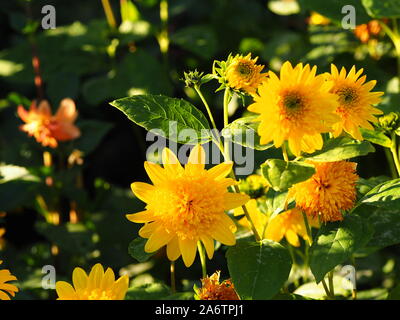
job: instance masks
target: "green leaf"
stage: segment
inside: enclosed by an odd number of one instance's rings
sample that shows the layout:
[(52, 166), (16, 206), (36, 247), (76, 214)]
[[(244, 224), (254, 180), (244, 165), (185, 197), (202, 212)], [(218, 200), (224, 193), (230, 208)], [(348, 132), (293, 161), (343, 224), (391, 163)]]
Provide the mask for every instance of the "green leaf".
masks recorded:
[(9, 211), (14, 209), (32, 204), (36, 194), (41, 185), (37, 181), (15, 180), (11, 180), (0, 184), (0, 211)]
[(233, 142), (241, 145), (247, 147), (258, 150), (265, 150), (273, 146), (273, 142), (265, 145), (260, 144), (260, 137), (257, 132), (258, 132), (259, 121), (258, 123), (253, 120), (257, 118), (257, 116), (251, 116), (247, 117), (240, 118), (234, 121), (222, 130), (222, 135), (224, 138), (229, 139)]
[(390, 138), (384, 134), (384, 132), (376, 130), (369, 130), (361, 128), (360, 130), (362, 135), (364, 139), (371, 142), (382, 146), (388, 148), (390, 148), (392, 143)]
[(81, 135), (78, 139), (74, 141), (74, 148), (75, 148), (81, 151), (86, 155), (90, 153), (95, 150), (102, 140), (112, 127), (113, 125), (108, 122), (97, 120), (83, 120), (79, 121), (78, 125), (81, 131)]
[[(371, 240), (369, 241), (368, 246), (373, 248), (378, 249), (384, 248), (392, 245), (400, 243), (400, 215), (398, 209), (394, 209), (378, 208), (369, 217), (367, 221), (373, 228), (375, 232)], [(368, 208), (369, 212), (372, 209)]]
[(327, 224), (321, 226), (318, 234), (311, 247), (311, 252), (310, 267), (312, 272), (318, 284), (328, 272), (351, 257), (352, 254), (357, 250), (363, 247), (370, 239), (372, 237), (373, 231), (372, 227), (363, 219), (355, 214), (351, 214), (346, 216), (344, 220), (340, 222), (327, 223)]
[(170, 295), (170, 290), (165, 284), (159, 283), (152, 283), (150, 284), (146, 284), (129, 288), (125, 296), (125, 300), (158, 300), (166, 297)]
[(176, 44), (187, 50), (196, 54), (205, 59), (213, 58), (217, 49), (217, 39), (213, 29), (208, 26), (204, 25), (197, 25), (193, 26), (190, 26), (179, 30), (172, 34), (170, 38), (171, 42)]
[(250, 242), (238, 242), (236, 246), (229, 248), (226, 255), (228, 263), (229, 272), (236, 289), (242, 299), (270, 299), (275, 296), (288, 278), (291, 268), (292, 263), (288, 250), (278, 243), (268, 240), (264, 240), (260, 243)]
[(315, 173), (315, 169), (313, 165), (302, 162), (296, 162), (292, 161), (288, 162), (278, 159), (268, 159), (265, 163), (261, 165), (261, 170), (263, 175), (271, 186), (275, 191), (284, 191), (291, 187), (292, 185), (308, 179)]
[(42, 235), (50, 241), (60, 247), (60, 249), (72, 254), (77, 254), (84, 255), (91, 251), (95, 249), (95, 245), (93, 239), (93, 231), (86, 228), (83, 224), (79, 223), (74, 224), (70, 223), (66, 223), (65, 225), (53, 225), (42, 221), (38, 221), (35, 225), (35, 229)]
[(395, 179), (388, 181), (384, 182), (375, 187), (367, 193), (365, 194), (363, 198), (359, 200), (358, 204), (363, 203), (373, 205), (379, 207), (384, 207), (394, 209), (400, 209), (400, 179)]
[(400, 300), (400, 284), (398, 285), (390, 291), (388, 295), (387, 300)]
[(283, 211), (284, 210), (287, 196), (287, 192), (283, 192), (277, 191), (271, 188), (269, 188), (265, 196), (266, 200), (265, 199), (266, 212), (273, 213), (278, 213)]
[(132, 121), (148, 130), (157, 130), (155, 133), (176, 142), (184, 144), (195, 144), (209, 142), (212, 138), (210, 128), (207, 120), (201, 111), (188, 102), (182, 99), (172, 98), (160, 95), (139, 95), (130, 97), (119, 99), (109, 103), (124, 113)]
[(344, 2), (340, 0), (327, 0), (323, 1), (317, 0), (299, 0), (300, 5), (303, 10), (305, 9), (308, 10), (315, 11), (337, 22), (341, 22), (343, 18), (348, 13), (342, 13), (342, 8), (346, 5), (352, 5), (355, 9), (356, 15), (356, 23), (360, 24), (368, 22), (370, 19), (365, 9), (362, 5), (359, 0), (347, 0)]
[(366, 10), (371, 17), (379, 19), (382, 18), (396, 18), (400, 17), (400, 0), (362, 0), (362, 4), (363, 4)]
[(143, 262), (147, 261), (150, 257), (154, 255), (156, 252), (149, 253), (145, 252), (144, 248), (146, 243), (148, 239), (144, 239), (144, 238), (139, 237), (130, 242), (128, 249), (129, 254), (135, 259), (139, 262)]
[(321, 150), (317, 151), (312, 154), (305, 157), (309, 160), (324, 162), (337, 161), (344, 160), (359, 156), (362, 156), (375, 151), (374, 147), (367, 141), (359, 141), (352, 139), (348, 137), (339, 137), (337, 138), (328, 140), (324, 145)]

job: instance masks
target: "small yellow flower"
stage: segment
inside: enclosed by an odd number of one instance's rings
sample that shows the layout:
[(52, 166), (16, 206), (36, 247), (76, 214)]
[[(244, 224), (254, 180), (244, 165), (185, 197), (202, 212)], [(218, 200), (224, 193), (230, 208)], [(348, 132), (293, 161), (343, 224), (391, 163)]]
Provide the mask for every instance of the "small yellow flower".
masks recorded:
[[(278, 242), (282, 240), (283, 236), (292, 246), (298, 247), (300, 246), (299, 235), (306, 241), (310, 240), (308, 236), (307, 231), (302, 212), (299, 209), (295, 208), (284, 212), (277, 215), (270, 220), (267, 226), (265, 233), (265, 238)], [(310, 227), (318, 227), (318, 221), (314, 218), (308, 217), (308, 222)]]
[(319, 217), (322, 222), (337, 221), (343, 220), (342, 212), (350, 209), (354, 206), (354, 202), (356, 198), (356, 182), (358, 179), (356, 172), (356, 163), (344, 161), (336, 162), (310, 162), (315, 166), (316, 172), (311, 178), (303, 182), (293, 185), (289, 190), (289, 197), (294, 197), (297, 206), (299, 207), (310, 216)]
[(258, 132), (261, 138), (260, 143), (266, 144), (272, 141), (278, 149), (287, 139), (291, 151), (298, 157), (302, 151), (310, 153), (322, 148), (323, 144), (321, 133), (332, 131), (332, 125), (340, 120), (334, 113), (337, 107), (337, 97), (330, 92), (332, 85), (331, 81), (326, 81), (324, 75), (316, 75), (316, 67), (304, 66), (300, 63), (294, 69), (289, 62), (285, 62), (281, 69), (279, 78), (274, 72), (270, 71), (268, 80), (259, 87), (258, 94), (254, 96), (255, 102), (248, 107), (249, 111), (261, 114), (256, 120), (260, 122)]
[(195, 295), (196, 300), (240, 300), (240, 299), (234, 288), (234, 286), (230, 279), (219, 282), (220, 275), (220, 271), (216, 271), (214, 274), (201, 280), (202, 288), (198, 289), (195, 289), (196, 294)]
[(260, 65), (256, 64), (258, 57), (251, 59), (251, 55), (250, 53), (246, 56), (240, 55), (236, 55), (232, 60), (227, 66), (226, 73), (226, 79), (230, 88), (237, 90), (241, 90), (249, 94), (254, 94), (261, 83), (266, 79), (267, 75), (266, 73), (261, 73), (265, 65)]
[[(11, 274), (9, 270), (5, 269), (1, 270), (0, 271), (0, 300), (11, 300), (10, 296), (13, 297), (15, 296), (15, 293), (19, 291), (17, 287), (13, 285), (6, 282), (18, 280), (17, 279), (17, 278)], [(0, 264), (2, 264), (3, 260), (0, 260)]]
[(140, 236), (148, 239), (145, 246), (145, 252), (154, 252), (166, 245), (168, 258), (173, 261), (182, 256), (184, 263), (188, 268), (193, 262), (196, 256), (198, 240), (204, 244), (208, 257), (212, 258), (214, 251), (214, 239), (226, 245), (234, 245), (236, 241), (234, 233), (237, 229), (234, 223), (224, 211), (233, 209), (247, 202), (249, 198), (246, 194), (229, 193), (227, 187), (238, 183), (234, 179), (224, 178), (231, 172), (233, 163), (229, 162), (222, 163), (208, 170), (205, 169), (205, 150), (199, 144), (192, 149), (188, 161), (183, 169), (174, 153), (166, 147), (162, 152), (163, 168), (155, 163), (145, 162), (145, 169), (154, 185), (140, 182), (132, 183), (131, 187), (133, 192), (138, 198), (147, 203), (145, 211), (127, 215), (128, 220), (137, 223), (146, 223), (139, 231)]
[(103, 266), (100, 264), (96, 264), (92, 269), (89, 275), (82, 269), (78, 267), (74, 269), (72, 277), (73, 282), (73, 286), (66, 282), (62, 281), (58, 281), (56, 284), (56, 291), (58, 295), (58, 300), (123, 300), (129, 285), (129, 279), (126, 274), (115, 281), (115, 276), (113, 271), (110, 267), (104, 272)]
[(361, 76), (363, 69), (356, 71), (354, 65), (346, 77), (346, 71), (344, 67), (339, 72), (336, 66), (331, 64), (331, 72), (326, 79), (333, 81), (334, 84), (331, 90), (337, 97), (339, 104), (336, 110), (336, 114), (340, 116), (341, 121), (333, 125), (335, 138), (341, 134), (343, 130), (348, 133), (354, 138), (359, 140), (363, 139), (361, 134), (358, 128), (364, 128), (373, 130), (373, 126), (368, 122), (377, 122), (375, 115), (382, 114), (382, 111), (372, 106), (380, 102), (383, 92), (370, 92), (376, 84), (375, 79), (366, 83), (366, 76)]
[(331, 23), (330, 19), (314, 11), (312, 11), (310, 16), (308, 20), (309, 25), (327, 25)]
[[(266, 237), (264, 236), (269, 216), (261, 212), (258, 208), (256, 199), (252, 199), (247, 202), (246, 207), (248, 211), (250, 217), (258, 233), (263, 240)], [(238, 223), (246, 228), (251, 230), (251, 226), (249, 222), (245, 216), (238, 221)], [(235, 209), (234, 210), (234, 216), (244, 215), (244, 210), (240, 207)]]

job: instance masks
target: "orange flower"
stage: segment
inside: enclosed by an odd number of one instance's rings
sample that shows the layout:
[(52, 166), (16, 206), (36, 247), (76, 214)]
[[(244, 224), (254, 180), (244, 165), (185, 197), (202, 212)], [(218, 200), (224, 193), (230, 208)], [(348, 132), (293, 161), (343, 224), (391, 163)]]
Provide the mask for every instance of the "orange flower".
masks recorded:
[(378, 20), (372, 20), (366, 24), (357, 25), (354, 31), (355, 34), (357, 38), (359, 38), (361, 42), (366, 43), (369, 41), (372, 36), (376, 36), (380, 33), (382, 29), (380, 25)]
[(314, 217), (319, 216), (322, 222), (330, 222), (343, 220), (342, 212), (351, 209), (354, 205), (356, 197), (356, 182), (358, 178), (356, 171), (357, 164), (353, 162), (343, 161), (335, 162), (310, 162), (315, 166), (316, 172), (311, 178), (307, 180), (294, 185), (289, 190), (289, 197), (293, 196), (296, 202), (296, 206), (300, 208), (310, 216)]
[(36, 101), (33, 101), (29, 110), (26, 110), (20, 105), (17, 110), (19, 116), (25, 123), (19, 128), (23, 131), (27, 132), (29, 136), (34, 136), (37, 142), (41, 143), (44, 147), (48, 146), (52, 148), (56, 148), (59, 141), (66, 141), (78, 138), (81, 134), (79, 129), (74, 124), (78, 114), (76, 110), (75, 104), (72, 99), (66, 98), (61, 101), (59, 108), (55, 115), (52, 115), (51, 109), (48, 101), (42, 100), (37, 108)]
[(220, 275), (220, 271), (216, 271), (214, 274), (201, 280), (202, 285), (202, 289), (195, 289), (196, 294), (195, 297), (198, 300), (240, 300), (240, 299), (235, 290), (233, 284), (230, 279), (219, 282)]

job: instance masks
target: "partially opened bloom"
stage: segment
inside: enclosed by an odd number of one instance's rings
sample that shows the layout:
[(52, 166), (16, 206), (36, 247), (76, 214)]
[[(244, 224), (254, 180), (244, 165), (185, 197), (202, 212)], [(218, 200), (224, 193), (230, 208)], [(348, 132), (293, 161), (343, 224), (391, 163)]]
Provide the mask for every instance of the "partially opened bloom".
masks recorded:
[(294, 185), (289, 190), (289, 196), (294, 198), (296, 202), (296, 206), (300, 207), (308, 215), (315, 217), (320, 217), (321, 222), (326, 222), (339, 221), (343, 220), (342, 212), (351, 209), (354, 205), (356, 197), (356, 182), (358, 179), (356, 172), (356, 163), (345, 161), (339, 161), (335, 162), (312, 162), (316, 170), (315, 174), (307, 180)]
[(361, 76), (363, 69), (358, 70), (353, 66), (347, 75), (344, 66), (339, 72), (336, 66), (332, 64), (330, 76), (326, 77), (334, 83), (331, 92), (337, 96), (339, 104), (336, 110), (336, 114), (339, 115), (341, 120), (333, 125), (335, 138), (344, 131), (348, 133), (354, 138), (359, 140), (363, 139), (359, 129), (362, 128), (373, 130), (373, 126), (368, 122), (378, 122), (375, 116), (384, 113), (372, 105), (381, 102), (382, 92), (370, 92), (376, 84), (375, 79), (366, 83), (366, 75)]
[(204, 244), (208, 257), (212, 258), (214, 251), (214, 239), (226, 245), (234, 245), (236, 241), (234, 233), (237, 227), (225, 212), (246, 203), (249, 199), (247, 195), (228, 192), (227, 187), (236, 184), (235, 180), (226, 177), (232, 169), (233, 162), (222, 163), (208, 170), (205, 169), (205, 153), (201, 145), (196, 145), (191, 152), (187, 164), (183, 168), (174, 153), (166, 147), (162, 153), (163, 167), (150, 162), (145, 162), (145, 169), (153, 184), (138, 182), (132, 183), (131, 187), (134, 194), (147, 204), (145, 211), (127, 215), (128, 220), (137, 223), (146, 223), (139, 231), (140, 236), (148, 239), (145, 246), (145, 252), (153, 252), (166, 245), (168, 258), (172, 261), (178, 259), (181, 255), (186, 266), (190, 266), (195, 259), (198, 240)]
[[(299, 235), (306, 241), (310, 241), (308, 236), (306, 227), (303, 215), (300, 209), (295, 208), (279, 214), (272, 218), (268, 223), (265, 233), (265, 238), (278, 242), (282, 240), (283, 236), (292, 246), (298, 247), (300, 246)], [(317, 219), (308, 216), (308, 223), (310, 227), (318, 227), (319, 225)]]
[[(1, 270), (0, 271), (0, 300), (11, 300), (10, 296), (13, 297), (15, 296), (15, 293), (19, 291), (17, 287), (13, 285), (6, 282), (18, 280), (15, 276), (11, 274), (9, 270), (5, 269)], [(0, 264), (2, 264), (3, 260), (0, 260)]]
[(251, 59), (251, 55), (250, 53), (246, 56), (241, 55), (237, 55), (227, 64), (226, 73), (226, 79), (230, 88), (237, 90), (241, 90), (249, 94), (254, 94), (259, 86), (267, 77), (267, 73), (261, 73), (265, 65), (256, 64), (258, 57)]
[[(262, 239), (265, 239), (265, 235), (266, 227), (268, 223), (269, 215), (262, 213), (258, 208), (256, 199), (251, 199), (246, 203), (246, 208), (255, 228)], [(252, 229), (250, 223), (246, 217), (243, 217), (237, 222), (241, 225), (250, 230)], [(241, 207), (237, 207), (239, 208), (234, 209), (234, 216), (239, 216), (244, 215), (244, 211)]]
[(382, 30), (382, 28), (379, 21), (377, 20), (372, 20), (365, 24), (357, 25), (355, 29), (354, 28), (354, 33), (358, 39), (360, 39), (361, 42), (366, 43), (373, 37), (379, 35)]
[(73, 282), (73, 286), (65, 281), (58, 281), (56, 284), (56, 291), (58, 295), (58, 300), (123, 300), (129, 285), (129, 279), (127, 275), (125, 275), (116, 280), (113, 270), (109, 268), (104, 272), (103, 266), (100, 264), (96, 264), (91, 270), (88, 276), (85, 271), (78, 267), (74, 269), (72, 277)]
[(279, 78), (274, 72), (269, 71), (269, 79), (258, 88), (258, 94), (254, 98), (255, 102), (249, 106), (247, 110), (260, 114), (256, 120), (261, 122), (257, 131), (261, 137), (260, 142), (266, 144), (272, 141), (277, 149), (287, 140), (291, 150), (297, 157), (302, 151), (310, 153), (322, 148), (323, 142), (321, 133), (332, 131), (332, 125), (340, 119), (334, 113), (337, 107), (336, 96), (330, 92), (332, 85), (323, 75), (316, 75), (316, 67), (304, 66), (300, 63), (294, 69), (289, 62), (285, 62), (281, 69)]
[(195, 289), (195, 298), (198, 300), (240, 300), (240, 299), (234, 288), (234, 286), (230, 279), (225, 280), (220, 283), (220, 271), (216, 271), (214, 274), (201, 280), (202, 288)]
[(80, 130), (74, 124), (78, 114), (73, 100), (66, 98), (61, 101), (59, 108), (55, 115), (53, 115), (49, 104), (46, 100), (42, 100), (39, 104), (39, 106), (36, 105), (36, 101), (33, 101), (29, 110), (24, 109), (24, 107), (20, 105), (17, 110), (19, 117), (26, 123), (20, 126), (21, 130), (27, 132), (29, 136), (33, 136), (38, 143), (55, 149), (60, 141), (67, 141), (75, 139), (80, 136)]

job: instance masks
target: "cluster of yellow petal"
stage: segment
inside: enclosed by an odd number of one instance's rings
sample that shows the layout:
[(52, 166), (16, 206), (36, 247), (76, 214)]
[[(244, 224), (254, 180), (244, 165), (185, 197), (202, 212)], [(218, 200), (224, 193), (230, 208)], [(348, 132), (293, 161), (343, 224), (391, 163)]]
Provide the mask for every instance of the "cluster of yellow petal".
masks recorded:
[(202, 288), (196, 289), (196, 293), (195, 298), (199, 300), (240, 300), (240, 299), (234, 288), (233, 283), (229, 279), (225, 280), (220, 283), (220, 271), (216, 271), (214, 274), (201, 280)]
[(251, 55), (250, 53), (246, 56), (238, 55), (233, 58), (232, 62), (229, 63), (226, 70), (226, 79), (230, 88), (237, 90), (242, 90), (249, 94), (254, 94), (259, 86), (266, 78), (267, 74), (261, 72), (265, 66), (256, 64), (258, 57), (251, 59)]
[[(279, 242), (284, 236), (288, 242), (293, 246), (298, 247), (300, 246), (299, 235), (306, 241), (310, 241), (304, 219), (303, 214), (298, 208), (294, 208), (277, 215), (273, 218), (269, 222), (265, 232), (265, 238)], [(317, 228), (319, 227), (318, 219), (311, 217), (307, 217), (309, 226)]]
[(350, 209), (354, 206), (354, 202), (356, 198), (356, 182), (358, 179), (356, 172), (356, 163), (345, 161), (339, 161), (335, 162), (310, 162), (315, 166), (316, 170), (315, 174), (309, 179), (303, 182), (293, 185), (289, 191), (289, 197), (294, 197), (297, 206), (306, 212), (308, 216), (318, 217), (323, 222), (330, 222), (343, 220), (342, 212)]
[[(17, 287), (13, 285), (6, 282), (18, 280), (15, 276), (11, 274), (9, 270), (5, 269), (1, 270), (0, 271), (0, 300), (11, 300), (10, 296), (13, 297), (15, 296), (15, 293), (19, 291)], [(0, 260), (0, 264), (2, 264), (3, 260)]]
[(269, 76), (258, 88), (258, 92), (254, 96), (254, 103), (249, 106), (248, 110), (258, 114), (256, 121), (260, 121), (258, 132), (261, 138), (260, 143), (266, 144), (272, 141), (277, 149), (287, 140), (290, 149), (294, 155), (298, 156), (303, 152), (310, 153), (322, 148), (323, 142), (321, 133), (332, 132), (336, 136), (340, 135), (343, 130), (350, 134), (354, 139), (363, 140), (359, 128), (374, 129), (369, 122), (377, 122), (375, 115), (383, 113), (371, 105), (379, 103), (382, 92), (371, 92), (377, 81), (370, 81), (365, 84), (366, 76), (361, 76), (363, 69), (357, 71), (354, 66), (346, 77), (345, 67), (338, 72), (336, 66), (332, 65), (330, 74), (316, 75), (316, 67), (304, 66), (300, 63), (293, 68), (290, 62), (285, 62), (281, 68), (279, 77), (273, 72), (269, 70)]
[(96, 264), (91, 270), (89, 275), (82, 269), (78, 267), (74, 269), (72, 277), (73, 282), (73, 286), (64, 281), (58, 281), (56, 284), (56, 291), (58, 295), (58, 300), (123, 300), (129, 285), (129, 278), (125, 275), (116, 280), (113, 270), (109, 267), (104, 273), (104, 267), (100, 264)]
[(232, 169), (233, 162), (222, 163), (208, 170), (205, 169), (205, 151), (199, 144), (192, 149), (187, 164), (183, 168), (172, 151), (165, 147), (162, 153), (163, 167), (153, 163), (145, 162), (145, 169), (153, 184), (138, 182), (133, 183), (131, 187), (134, 194), (147, 204), (145, 211), (127, 215), (128, 220), (137, 223), (146, 223), (139, 231), (140, 236), (148, 239), (145, 246), (145, 252), (153, 252), (166, 245), (168, 258), (172, 261), (178, 259), (181, 255), (186, 266), (190, 266), (195, 259), (198, 240), (204, 244), (208, 257), (212, 258), (214, 251), (214, 239), (226, 245), (234, 245), (236, 241), (234, 233), (237, 229), (234, 223), (224, 211), (235, 208), (247, 202), (249, 198), (247, 195), (228, 192), (227, 187), (238, 183), (234, 180), (226, 177)]
[(268, 80), (263, 82), (254, 98), (254, 103), (249, 106), (247, 110), (260, 114), (257, 119), (260, 123), (258, 130), (263, 145), (272, 141), (278, 149), (287, 139), (291, 151), (296, 155), (300, 155), (301, 151), (310, 152), (321, 149), (323, 144), (321, 133), (332, 131), (332, 125), (339, 120), (335, 112), (337, 105), (336, 96), (330, 92), (332, 85), (323, 75), (316, 75), (317, 68), (299, 64), (293, 68), (289, 61), (282, 65), (279, 78), (274, 72), (270, 71)]
[(380, 103), (383, 92), (369, 92), (376, 86), (376, 81), (374, 80), (365, 83), (366, 79), (365, 75), (361, 76), (363, 69), (356, 71), (354, 65), (347, 75), (344, 67), (339, 71), (335, 65), (331, 65), (331, 73), (327, 75), (327, 79), (333, 82), (333, 86), (331, 90), (338, 98), (338, 106), (335, 113), (340, 116), (340, 121), (333, 125), (334, 132), (334, 136), (339, 136), (343, 130), (348, 133), (354, 138), (359, 140), (363, 139), (359, 129), (360, 127), (372, 130), (374, 129), (369, 122), (377, 122), (377, 118), (373, 115), (378, 115), (384, 113), (371, 105)]

